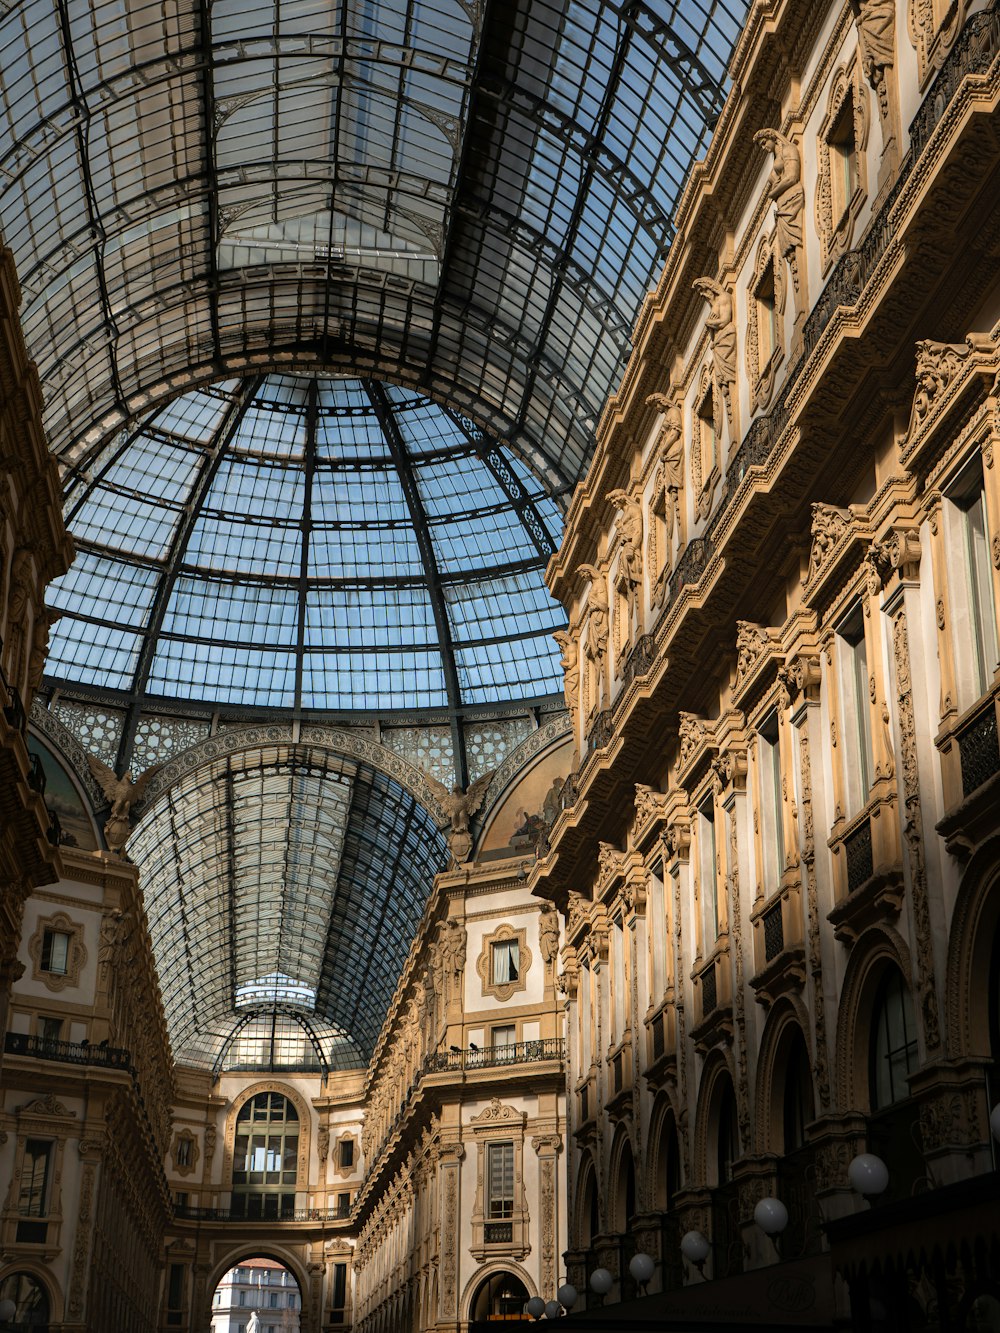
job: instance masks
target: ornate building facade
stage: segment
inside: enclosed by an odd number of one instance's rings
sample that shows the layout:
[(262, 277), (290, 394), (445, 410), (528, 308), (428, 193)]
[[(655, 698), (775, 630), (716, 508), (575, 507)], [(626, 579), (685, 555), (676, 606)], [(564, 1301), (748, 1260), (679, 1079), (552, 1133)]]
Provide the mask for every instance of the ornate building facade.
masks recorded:
[[(225, 64), (264, 59), (216, 6), (210, 77), (180, 36), (166, 72), (140, 61), (136, 4), (128, 88), (204, 76), (140, 115), (146, 168), (162, 125), (199, 156), (187, 114), (212, 127), (210, 258), (197, 280), (135, 258), (145, 226), (86, 189), (87, 235), (100, 235), (102, 283), (37, 259), (0, 191), (0, 391), (0, 760), (0, 1297), (13, 1328), (68, 1333), (208, 1333), (225, 1274), (256, 1259), (282, 1265), (297, 1290), (300, 1333), (441, 1333), (521, 1320), (529, 1300), (565, 1298), (571, 1326), (743, 1326), (973, 1331), (1000, 1325), (996, 1138), (1000, 1077), (1000, 632), (1000, 280), (1000, 12), (993, 3), (756, 0), (748, 6), (630, 6), (601, 77), (578, 180), (612, 182), (647, 218), (647, 270), (622, 267), (614, 300), (599, 301), (569, 248), (527, 298), (527, 261), (512, 262), (513, 154), (491, 184), (490, 209), (452, 197), (461, 225), (366, 203), (337, 243), (307, 242), (319, 203), (261, 208), (232, 133), (253, 137), (254, 86), (226, 82)], [(542, 29), (583, 45), (600, 26), (583, 6), (465, 6), (476, 134), (494, 133), (493, 101), (543, 137), (568, 124), (540, 97)], [(671, 119), (661, 160), (617, 147), (614, 105), (649, 129), (654, 94), (674, 78), (699, 124)], [(75, 108), (127, 96), (76, 34), (68, 77)], [(317, 90), (341, 85), (324, 66), (286, 87), (274, 56), (275, 123), (306, 125)], [(383, 34), (376, 64), (460, 84), (455, 33), (431, 63)], [(455, 153), (455, 180), (479, 179), (491, 154), (455, 149), (462, 116), (425, 106), (412, 104)], [(118, 259), (156, 295), (125, 318), (106, 276)], [(557, 621), (540, 593), (542, 571), (569, 624), (557, 633), (563, 685), (540, 647)], [(576, 208), (556, 206), (539, 235), (582, 232), (584, 185)], [(351, 330), (330, 301), (357, 251)], [(537, 198), (549, 158), (539, 149), (515, 213)], [(624, 290), (653, 279), (628, 342)], [(512, 304), (538, 337), (530, 356), (507, 326)], [(160, 222), (196, 230), (201, 213), (187, 198)], [(579, 293), (589, 293), (573, 337), (552, 333)], [(106, 316), (100, 339), (77, 324), (88, 300)], [(312, 32), (308, 59), (330, 60), (334, 35)], [(44, 302), (75, 293), (64, 329)], [(711, 35), (732, 53), (713, 83)], [(599, 287), (612, 245), (607, 235), (591, 260)], [(438, 263), (465, 295), (432, 290)], [(655, 192), (682, 158), (669, 208)], [(445, 185), (416, 192), (431, 210)]]

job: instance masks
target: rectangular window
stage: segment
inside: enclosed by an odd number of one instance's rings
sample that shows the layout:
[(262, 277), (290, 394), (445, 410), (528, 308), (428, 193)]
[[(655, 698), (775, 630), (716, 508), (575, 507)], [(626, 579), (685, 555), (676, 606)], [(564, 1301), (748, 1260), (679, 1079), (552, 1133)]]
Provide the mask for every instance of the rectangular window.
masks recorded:
[(354, 1143), (353, 1139), (342, 1139), (339, 1143), (339, 1164), (342, 1169), (349, 1169), (353, 1167), (354, 1163)]
[[(332, 1305), (333, 1310), (341, 1311), (345, 1308), (346, 1302), (347, 1268), (346, 1263), (337, 1263), (334, 1265), (333, 1282)], [(290, 1300), (290, 1309), (293, 1305), (294, 1296)]]
[(965, 493), (955, 499), (961, 523), (969, 615), (974, 696), (967, 701), (972, 703), (991, 687), (997, 663), (997, 636), (992, 574), (984, 490), (981, 467), (976, 467), (973, 483), (966, 486)]
[(698, 810), (700, 888), (704, 937), (704, 952), (706, 956), (713, 951), (719, 934), (717, 853), (714, 802), (710, 797)]
[(47, 1197), (53, 1143), (29, 1138), (26, 1142), (21, 1175), (18, 1211), (21, 1216), (30, 1217), (44, 1217), (47, 1212)]
[(514, 1148), (513, 1141), (487, 1144), (488, 1210), (487, 1216), (491, 1219), (506, 1219), (513, 1217), (514, 1197)]
[(68, 971), (68, 956), (71, 937), (67, 932), (45, 929), (43, 933), (41, 956), (41, 970), (59, 975), (65, 975)]
[(626, 1026), (626, 997), (627, 985), (625, 964), (624, 933), (621, 918), (615, 917), (612, 926), (612, 971), (611, 982), (613, 989), (614, 1027), (614, 1040), (620, 1040)]
[(870, 699), (871, 691), (862, 609), (859, 605), (839, 630), (844, 650), (842, 682), (844, 700), (843, 717), (845, 777), (852, 815), (861, 810), (867, 802), (874, 769)]
[(658, 1003), (665, 989), (666, 983), (666, 962), (667, 940), (666, 905), (663, 875), (664, 873), (662, 863), (656, 866), (651, 873), (649, 881), (649, 904), (652, 1002)]
[(63, 1022), (60, 1018), (44, 1017), (41, 1020), (41, 1037), (43, 1042), (47, 1044), (58, 1043), (62, 1038)]
[(350, 1211), (350, 1207), (351, 1197), (350, 1192), (342, 1192), (337, 1194), (337, 1212), (343, 1216), (347, 1216)]
[(183, 1308), (184, 1300), (184, 1266), (180, 1264), (171, 1264), (169, 1272), (168, 1293), (168, 1308), (174, 1310)]
[(278, 1308), (279, 1299), (279, 1295), (276, 1291), (269, 1293), (269, 1308)]
[(180, 1137), (177, 1142), (175, 1159), (177, 1167), (190, 1167), (192, 1160), (192, 1150), (193, 1140), (188, 1137)]
[(784, 852), (782, 830), (782, 816), (783, 800), (778, 718), (776, 713), (771, 713), (760, 727), (760, 789), (764, 887), (766, 894), (775, 892), (784, 869)]
[(491, 948), (492, 966), (492, 982), (495, 986), (518, 981), (519, 977), (519, 946), (516, 940), (494, 941)]
[(504, 1025), (502, 1026), (494, 1026), (491, 1030), (491, 1044), (495, 1051), (499, 1048), (504, 1048), (500, 1053), (500, 1058), (512, 1059), (516, 1042), (516, 1025)]
[(847, 96), (832, 129), (828, 140), (830, 156), (833, 224), (838, 226), (851, 205), (858, 187), (859, 180), (857, 147), (855, 137), (853, 96)]
[(768, 370), (773, 356), (779, 344), (778, 315), (773, 263), (769, 261), (754, 290), (756, 309), (758, 349), (758, 374), (762, 375)]

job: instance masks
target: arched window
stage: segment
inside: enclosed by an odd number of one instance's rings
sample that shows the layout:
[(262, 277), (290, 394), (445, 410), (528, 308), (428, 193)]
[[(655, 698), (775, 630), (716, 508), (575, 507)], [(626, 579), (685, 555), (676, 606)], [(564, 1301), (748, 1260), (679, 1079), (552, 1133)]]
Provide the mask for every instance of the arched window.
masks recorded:
[(291, 1102), (279, 1092), (263, 1092), (255, 1095), (244, 1104), (237, 1117), (233, 1159), (232, 1210), (235, 1217), (272, 1218), (294, 1214), (299, 1138), (299, 1123), (297, 1111)]
[(804, 1147), (806, 1143), (805, 1127), (814, 1117), (813, 1089), (808, 1054), (802, 1034), (797, 1028), (787, 1053), (782, 1111), (783, 1133), (783, 1150), (786, 1155)]
[(10, 1327), (18, 1332), (47, 1333), (50, 1317), (50, 1306), (48, 1293), (42, 1284), (31, 1274), (24, 1272), (14, 1272), (6, 1275), (0, 1283), (0, 1301), (13, 1300), (16, 1312)]
[(502, 1271), (488, 1276), (477, 1290), (471, 1304), (470, 1316), (473, 1322), (510, 1319), (523, 1314), (525, 1304), (529, 1298), (529, 1293), (521, 1280), (515, 1275)]
[(917, 1065), (917, 1040), (911, 998), (898, 969), (890, 966), (881, 982), (873, 1008), (870, 1049), (870, 1095), (872, 1110), (879, 1110), (909, 1097), (908, 1077)]

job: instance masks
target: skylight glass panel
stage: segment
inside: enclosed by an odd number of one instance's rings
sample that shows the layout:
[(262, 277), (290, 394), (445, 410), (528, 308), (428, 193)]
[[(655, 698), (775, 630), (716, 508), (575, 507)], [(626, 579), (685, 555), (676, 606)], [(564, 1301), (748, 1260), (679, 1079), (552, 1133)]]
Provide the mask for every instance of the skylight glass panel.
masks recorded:
[(150, 418), (150, 425), (159, 430), (199, 443), (207, 442), (220, 426), (232, 404), (225, 398), (207, 391), (194, 391), (174, 399)]
[[(197, 389), (153, 413), (162, 426), (168, 409), (175, 429), (199, 431), (209, 409), (217, 415), (216, 433), (196, 444), (141, 428), (117, 434), (92, 472), (74, 477), (72, 525), (82, 549), (72, 573), (53, 585), (53, 605), (142, 634), (163, 599), (147, 682), (123, 671), (120, 688), (146, 688), (162, 697), (247, 707), (281, 707), (301, 689), (301, 707), (339, 711), (447, 708), (455, 701), (447, 689), (449, 646), (438, 639), (446, 616), (457, 643), (523, 633), (527, 616), (547, 630), (559, 618), (542, 587), (547, 544), (540, 549), (535, 512), (516, 510), (527, 498), (542, 518), (555, 514), (539, 480), (469, 419), (459, 418), (405, 387), (293, 375), (274, 375), (227, 384), (226, 393)], [(411, 456), (408, 437), (420, 446)]]

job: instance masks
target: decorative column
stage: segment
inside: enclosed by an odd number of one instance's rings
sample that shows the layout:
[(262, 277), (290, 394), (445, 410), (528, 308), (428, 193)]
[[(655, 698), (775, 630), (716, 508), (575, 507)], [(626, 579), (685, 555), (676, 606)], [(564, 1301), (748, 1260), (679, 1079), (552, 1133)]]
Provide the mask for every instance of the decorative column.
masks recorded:
[(822, 932), (820, 922), (832, 904), (832, 894), (826, 892), (821, 909), (817, 869), (813, 785), (813, 753), (821, 760), (824, 752), (820, 698), (822, 675), (818, 657), (804, 654), (792, 659), (782, 671), (791, 702), (790, 726), (797, 743), (799, 767), (799, 796), (800, 816), (798, 824), (802, 886), (805, 898), (805, 958), (813, 1023), (813, 1059), (818, 1097), (818, 1111), (830, 1110), (831, 1096), (826, 1000), (823, 982)]
[[(901, 769), (900, 778), (901, 824), (909, 884), (909, 900), (912, 913), (915, 985), (928, 1057), (941, 1049), (942, 1037), (934, 951), (935, 928), (940, 939), (948, 938), (942, 911), (931, 913), (919, 775), (921, 769), (917, 716), (909, 641), (908, 616), (920, 617), (919, 582), (920, 540), (916, 529), (908, 528), (892, 531), (886, 539), (873, 546), (873, 563), (889, 589), (882, 608), (891, 623)], [(931, 771), (931, 756), (927, 757), (926, 770)]]
[(532, 1138), (532, 1145), (538, 1158), (539, 1204), (539, 1273), (540, 1291), (546, 1300), (554, 1298), (558, 1286), (559, 1236), (559, 1218), (558, 1201), (560, 1197), (558, 1177), (558, 1157), (563, 1145), (559, 1134), (544, 1134)]
[(439, 1318), (443, 1321), (458, 1322), (459, 1240), (460, 1214), (460, 1184), (461, 1162), (465, 1155), (465, 1147), (458, 1142), (441, 1144), (438, 1163), (440, 1190), (440, 1229)]

